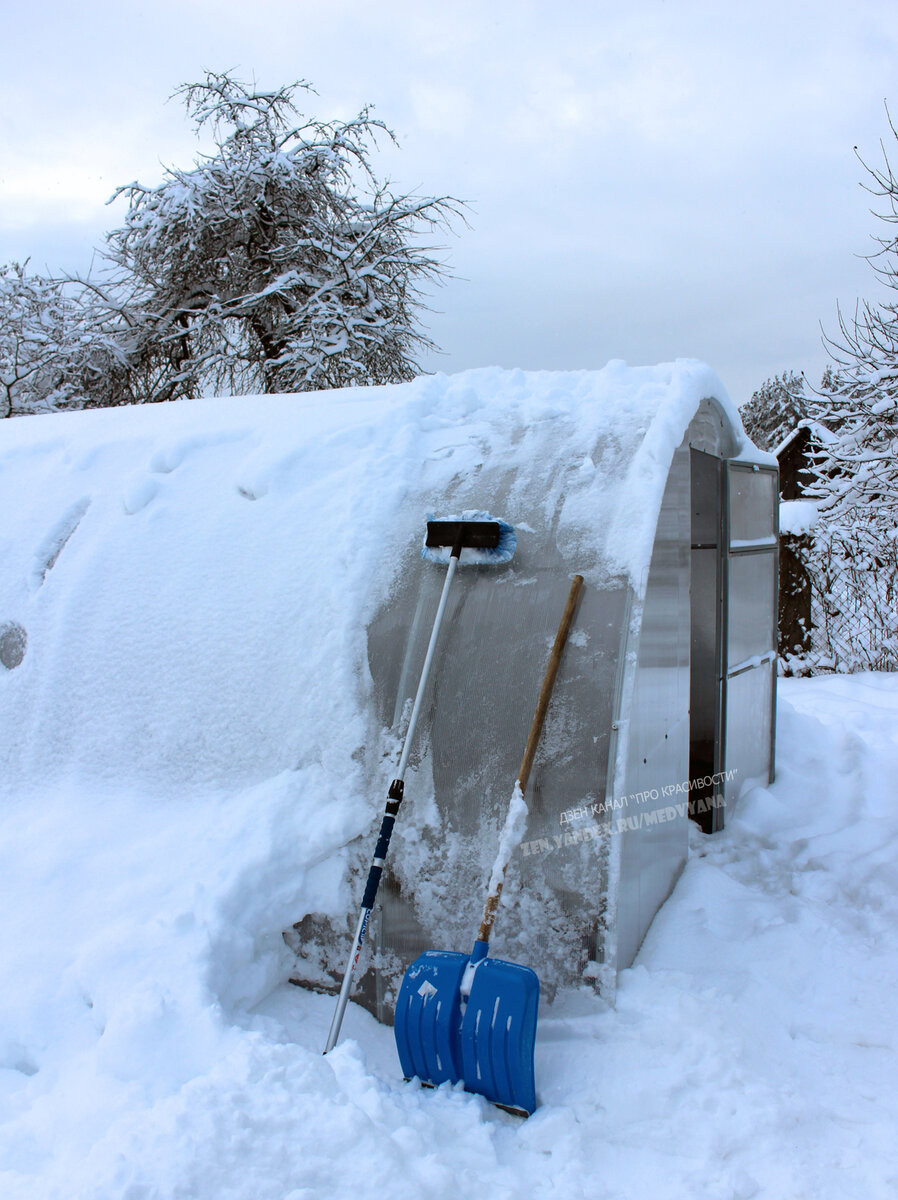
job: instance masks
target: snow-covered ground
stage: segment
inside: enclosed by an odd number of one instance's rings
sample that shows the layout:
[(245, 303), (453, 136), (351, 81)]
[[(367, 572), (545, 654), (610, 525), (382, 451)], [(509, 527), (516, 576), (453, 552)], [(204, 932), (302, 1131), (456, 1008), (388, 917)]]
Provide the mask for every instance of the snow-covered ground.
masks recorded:
[(459, 1090), (424, 1091), (400, 1082), (391, 1032), (351, 1005), (342, 1044), (325, 1059), (321, 1053), (333, 1001), (284, 984), (250, 1011), (211, 1002), (197, 965), (225, 972), (231, 952), (220, 910), (214, 921), (202, 898), (214, 881), (219, 897), (229, 894), (235, 939), (255, 899), (251, 870), (228, 880), (228, 859), (249, 829), (213, 800), (190, 813), (131, 794), (70, 791), (6, 798), (0, 827), (3, 1050), (0, 1194), (9, 1200), (184, 1197), (261, 1199), (330, 1196), (652, 1197), (893, 1199), (898, 1188), (898, 1055), (898, 675), (861, 675), (780, 682), (779, 763), (776, 784), (747, 794), (722, 837), (695, 835), (691, 862), (653, 926), (635, 965), (621, 976), (616, 1010), (603, 1009), (589, 993), (563, 995), (541, 1019), (536, 1055), (540, 1110), (524, 1123)]
[[(321, 1055), (334, 1000), (286, 985), (292, 961), (280, 933), (305, 914), (347, 912), (346, 847), (376, 816), (364, 784), (366, 619), (390, 589), (390, 564), (421, 522), (402, 507), (408, 494), (478, 468), (489, 440), (515, 467), (533, 453), (530, 436), (552, 420), (581, 489), (568, 527), (576, 532), (581, 508), (615, 500), (585, 453), (618, 394), (636, 430), (651, 420), (653, 397), (674, 394), (662, 432), (618, 489), (642, 495), (690, 416), (688, 390), (704, 395), (709, 375), (692, 364), (569, 376), (481, 373), (333, 397), (329, 407), (295, 397), (6, 421), (0, 439), (0, 532), (0, 1199), (5, 1200), (297, 1200), (301, 1197), (527, 1197), (892, 1198), (898, 1193), (896, 1029), (898, 962), (898, 674), (781, 681), (776, 784), (746, 794), (720, 837), (695, 838), (690, 862), (608, 1010), (588, 991), (563, 994), (541, 1015), (537, 1048), (538, 1112), (522, 1122), (459, 1090), (424, 1091), (401, 1082), (391, 1032), (352, 1005), (337, 1050)], [(649, 502), (603, 509), (639, 543)]]

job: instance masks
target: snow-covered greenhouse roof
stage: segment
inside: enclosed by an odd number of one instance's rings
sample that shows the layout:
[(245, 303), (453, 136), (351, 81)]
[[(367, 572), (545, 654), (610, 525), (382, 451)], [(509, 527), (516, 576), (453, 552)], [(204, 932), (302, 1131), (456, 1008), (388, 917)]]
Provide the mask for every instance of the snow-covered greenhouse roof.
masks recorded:
[[(522, 526), (550, 518), (562, 552), (575, 549), (589, 580), (628, 573), (637, 592), (645, 579), (668, 465), (701, 401), (713, 396), (741, 436), (739, 418), (713, 371), (692, 360), (672, 364), (634, 369), (615, 361), (599, 371), (534, 373), (488, 369), (387, 387), (287, 396), (207, 399), (173, 405), (71, 413), (5, 422), (0, 433), (0, 484), (5, 512), (18, 514), (3, 536), (0, 625), (24, 630), (28, 646), (21, 666), (4, 681), (0, 763), (26, 772), (37, 740), (55, 765), (211, 781), (257, 778), (279, 763), (287, 768), (332, 740), (333, 726), (354, 719), (367, 621), (389, 592), (400, 556), (421, 534), (428, 507), (489, 472), (504, 496), (502, 516)], [(299, 719), (294, 698), (311, 690), (320, 701)]]

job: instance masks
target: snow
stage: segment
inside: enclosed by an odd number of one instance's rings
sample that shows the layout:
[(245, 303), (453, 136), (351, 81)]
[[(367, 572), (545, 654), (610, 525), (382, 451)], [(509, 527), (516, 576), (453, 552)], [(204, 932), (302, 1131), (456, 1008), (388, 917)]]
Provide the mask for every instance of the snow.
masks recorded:
[(773, 458), (778, 459), (784, 451), (798, 435), (801, 429), (806, 428), (810, 429), (814, 441), (823, 446), (833, 445), (838, 442), (838, 436), (830, 431), (825, 425), (820, 422), (808, 419), (803, 419), (773, 448), (772, 453)]
[(773, 534), (765, 537), (746, 539), (741, 539), (731, 538), (729, 544), (731, 549), (736, 550), (766, 546), (776, 546), (778, 541), (776, 534)]
[(818, 502), (813, 500), (799, 499), (797, 500), (781, 501), (779, 505), (779, 520), (780, 532), (789, 534), (798, 535), (806, 534), (812, 531), (816, 525), (818, 514)]
[[(888, 396), (874, 403), (870, 408), (871, 413), (876, 416), (880, 416), (896, 406), (896, 397)], [(894, 379), (894, 374), (888, 378)]]
[(747, 670), (759, 667), (763, 664), (774, 661), (776, 657), (776, 652), (771, 651), (763, 655), (753, 655), (728, 667), (728, 675), (733, 676)]
[[(9, 519), (0, 530), (0, 626), (28, 634), (20, 663), (0, 669), (0, 1191), (5, 1200), (243, 1200), (468, 1194), (586, 1197), (892, 1196), (898, 1175), (895, 994), (898, 983), (898, 676), (870, 675), (781, 682), (777, 782), (747, 794), (719, 837), (695, 834), (691, 860), (608, 1009), (588, 990), (563, 993), (541, 1015), (537, 1047), (538, 1113), (522, 1122), (457, 1089), (425, 1091), (401, 1082), (391, 1031), (351, 1004), (337, 1049), (321, 1055), (335, 1000), (290, 987), (282, 932), (308, 912), (346, 914), (348, 844), (371, 829), (383, 800), (366, 789), (367, 620), (389, 593), (397, 553), (421, 537), (419, 500), (496, 453), (516, 468), (547, 444), (585, 480), (561, 516), (560, 537), (580, 538), (590, 496), (604, 516), (596, 562), (628, 561), (636, 577), (658, 471), (714, 377), (689, 364), (566, 375), (488, 371), (324, 397), (257, 398), (24, 418), (0, 427), (0, 499)], [(617, 402), (621, 434), (599, 471), (592, 454)], [(632, 519), (602, 477), (609, 463)]]
[[(197, 904), (196, 835), (186, 812), (71, 791), (5, 809), (2, 831), (4, 1051), (0, 1186), (5, 1197), (189, 1197), (375, 1196), (386, 1186), (399, 1197), (450, 1196), (477, 1188), (499, 1195), (677, 1197), (891, 1196), (898, 1164), (893, 1134), (898, 1114), (894, 998), (898, 984), (898, 818), (893, 781), (898, 770), (898, 677), (869, 675), (781, 682), (778, 782), (749, 794), (722, 837), (694, 836), (691, 863), (655, 922), (634, 968), (622, 974), (615, 1012), (584, 992), (565, 995), (541, 1017), (536, 1054), (540, 1109), (525, 1123), (451, 1088), (425, 1092), (399, 1081), (391, 1033), (351, 1004), (342, 1043), (326, 1059), (320, 1053), (334, 1001), (280, 986), (253, 1009), (221, 1010), (198, 980), (197, 966), (227, 949), (197, 937), (197, 927), (213, 923), (214, 903)], [(259, 906), (258, 882), (249, 873), (217, 883), (231, 910)], [(240, 830), (219, 828), (209, 810), (210, 860), (236, 859)]]
[(491, 896), (496, 894), (503, 882), (508, 865), (516, 848), (520, 845), (526, 826), (528, 810), (521, 791), (520, 781), (516, 781), (510, 801), (505, 821), (500, 834), (499, 846), (490, 876), (487, 893)]

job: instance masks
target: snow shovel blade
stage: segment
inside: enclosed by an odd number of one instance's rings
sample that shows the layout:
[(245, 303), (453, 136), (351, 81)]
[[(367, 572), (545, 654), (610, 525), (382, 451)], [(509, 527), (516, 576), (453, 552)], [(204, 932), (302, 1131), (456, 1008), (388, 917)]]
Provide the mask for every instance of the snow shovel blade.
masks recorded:
[(461, 1024), (460, 999), (461, 981), (469, 961), (469, 955), (455, 952), (426, 951), (411, 964), (404, 975), (397, 1002), (394, 1025), (395, 1038), (404, 1078), (409, 1079), (417, 1076), (422, 1082), (436, 1086), (446, 1081), (457, 1083), (462, 1077), (459, 1031)]
[(536, 1109), (534, 1062), (534, 1050), (539, 1004), (539, 979), (530, 967), (485, 957), (476, 967), (470, 993), (461, 1024), (462, 1077), (466, 1091), (477, 1093), (496, 1104), (529, 1115)]

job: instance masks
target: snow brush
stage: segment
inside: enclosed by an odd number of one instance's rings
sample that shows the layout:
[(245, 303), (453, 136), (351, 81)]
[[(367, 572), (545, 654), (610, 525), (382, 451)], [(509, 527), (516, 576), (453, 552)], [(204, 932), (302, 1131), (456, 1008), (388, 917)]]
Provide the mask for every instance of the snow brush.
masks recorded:
[(328, 1053), (336, 1044), (348, 1001), (353, 977), (359, 958), (378, 889), (395, 822), (404, 794), (404, 779), (414, 734), (453, 577), (458, 565), (497, 565), (509, 562), (516, 549), (516, 535), (511, 525), (484, 512), (468, 510), (455, 517), (428, 520), (421, 555), (426, 562), (449, 564), (423, 665), (396, 775), (391, 784), (379, 835), (367, 880), (358, 922), (324, 1053)]
[(527, 813), (524, 795), (563, 652), (584, 578), (575, 575), (550, 657), (500, 840), (499, 850), (492, 870), (482, 921), (471, 955), (456, 952), (426, 951), (407, 969), (400, 988), (395, 1017), (394, 1032), (403, 1075), (407, 1080), (415, 1077), (432, 1086), (463, 1081), (464, 1088), (518, 1114), (527, 1116), (536, 1109), (534, 1052), (539, 1000), (539, 981), (535, 972), (526, 966), (488, 958), (489, 941), (509, 861), (524, 832)]

